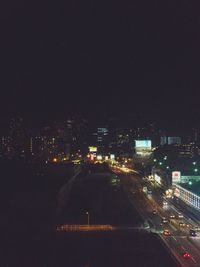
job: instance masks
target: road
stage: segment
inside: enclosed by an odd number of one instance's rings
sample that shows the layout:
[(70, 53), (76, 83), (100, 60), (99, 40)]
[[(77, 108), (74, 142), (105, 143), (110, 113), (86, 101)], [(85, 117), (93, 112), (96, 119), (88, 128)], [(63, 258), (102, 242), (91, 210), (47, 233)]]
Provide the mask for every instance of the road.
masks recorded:
[[(186, 208), (182, 208), (175, 203), (175, 202), (165, 198), (161, 189), (153, 183), (146, 180), (137, 174), (132, 172), (130, 173), (127, 171), (121, 170), (121, 174), (119, 170), (117, 172), (123, 184), (127, 194), (130, 201), (138, 211), (141, 215), (145, 221), (148, 227), (149, 226), (151, 231), (157, 233), (162, 241), (163, 241), (166, 247), (173, 255), (178, 263), (182, 266), (189, 267), (196, 266), (200, 266), (200, 235), (198, 232), (196, 237), (189, 237), (189, 229), (193, 229), (194, 227), (198, 227), (197, 219), (194, 218), (188, 213)], [(171, 234), (170, 236), (165, 236), (163, 233), (165, 229), (169, 230)], [(143, 187), (146, 185), (151, 193), (147, 193), (143, 192)], [(187, 251), (190, 255), (187, 259), (182, 256)], [(179, 218), (181, 213), (184, 218)], [(171, 218), (170, 216), (174, 216), (176, 218)], [(179, 223), (182, 223), (183, 226), (180, 226)], [(163, 220), (164, 217), (167, 220)]]

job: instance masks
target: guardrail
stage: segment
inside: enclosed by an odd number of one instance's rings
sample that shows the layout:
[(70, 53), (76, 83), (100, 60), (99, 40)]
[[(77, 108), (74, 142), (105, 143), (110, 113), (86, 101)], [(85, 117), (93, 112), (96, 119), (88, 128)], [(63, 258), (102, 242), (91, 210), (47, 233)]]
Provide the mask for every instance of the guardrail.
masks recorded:
[(79, 225), (73, 224), (64, 224), (56, 226), (56, 231), (59, 232), (84, 232), (107, 231), (140, 231), (151, 232), (143, 226), (138, 226), (140, 227), (134, 226), (120, 226), (106, 225), (108, 224), (102, 225), (93, 225), (89, 224), (85, 225), (77, 224)]
[(57, 232), (81, 232), (79, 231), (83, 232), (96, 231), (111, 231), (115, 228), (113, 226), (109, 225), (59, 225), (61, 226), (57, 226), (56, 229)]

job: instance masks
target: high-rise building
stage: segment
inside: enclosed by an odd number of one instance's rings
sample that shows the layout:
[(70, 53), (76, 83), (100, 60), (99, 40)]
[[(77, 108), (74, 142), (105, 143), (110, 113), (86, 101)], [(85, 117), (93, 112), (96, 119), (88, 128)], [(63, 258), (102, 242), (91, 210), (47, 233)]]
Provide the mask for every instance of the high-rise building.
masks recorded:
[(160, 139), (160, 145), (181, 145), (181, 137), (173, 136), (161, 136)]
[(93, 133), (93, 137), (94, 143), (98, 148), (99, 151), (104, 151), (108, 148), (109, 142), (109, 132), (108, 128), (104, 126), (105, 127), (97, 127), (95, 132)]
[(167, 137), (167, 144), (170, 145), (176, 144), (181, 145), (181, 137)]
[(167, 137), (165, 136), (161, 136), (160, 139), (160, 145), (163, 145), (167, 144)]

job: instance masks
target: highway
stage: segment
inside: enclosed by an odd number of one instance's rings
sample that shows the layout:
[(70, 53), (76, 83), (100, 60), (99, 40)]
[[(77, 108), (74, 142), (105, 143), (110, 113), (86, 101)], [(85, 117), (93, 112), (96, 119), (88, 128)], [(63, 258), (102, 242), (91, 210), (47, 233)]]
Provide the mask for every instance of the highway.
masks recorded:
[[(156, 233), (164, 243), (167, 250), (169, 250), (179, 264), (181, 266), (185, 267), (200, 266), (200, 233), (197, 233), (197, 237), (189, 237), (189, 230), (199, 226), (197, 219), (190, 217), (186, 209), (182, 209), (174, 203), (174, 201), (167, 199), (163, 194), (161, 189), (154, 183), (140, 176), (135, 172), (130, 172), (118, 169), (117, 172), (124, 186), (124, 188), (130, 201), (142, 216), (147, 228), (149, 227), (150, 231)], [(142, 192), (145, 185), (148, 189), (149, 193)], [(164, 230), (169, 230), (169, 235), (164, 235)]]

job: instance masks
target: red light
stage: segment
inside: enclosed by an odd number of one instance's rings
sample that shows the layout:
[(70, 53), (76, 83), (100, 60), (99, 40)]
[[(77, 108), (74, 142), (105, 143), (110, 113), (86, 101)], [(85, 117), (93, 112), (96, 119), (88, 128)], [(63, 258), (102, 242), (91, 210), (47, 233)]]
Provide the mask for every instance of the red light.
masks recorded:
[(187, 259), (191, 257), (192, 256), (188, 253), (186, 251), (183, 255), (183, 258)]
[(166, 236), (171, 236), (171, 234), (169, 230), (164, 230), (163, 234)]

